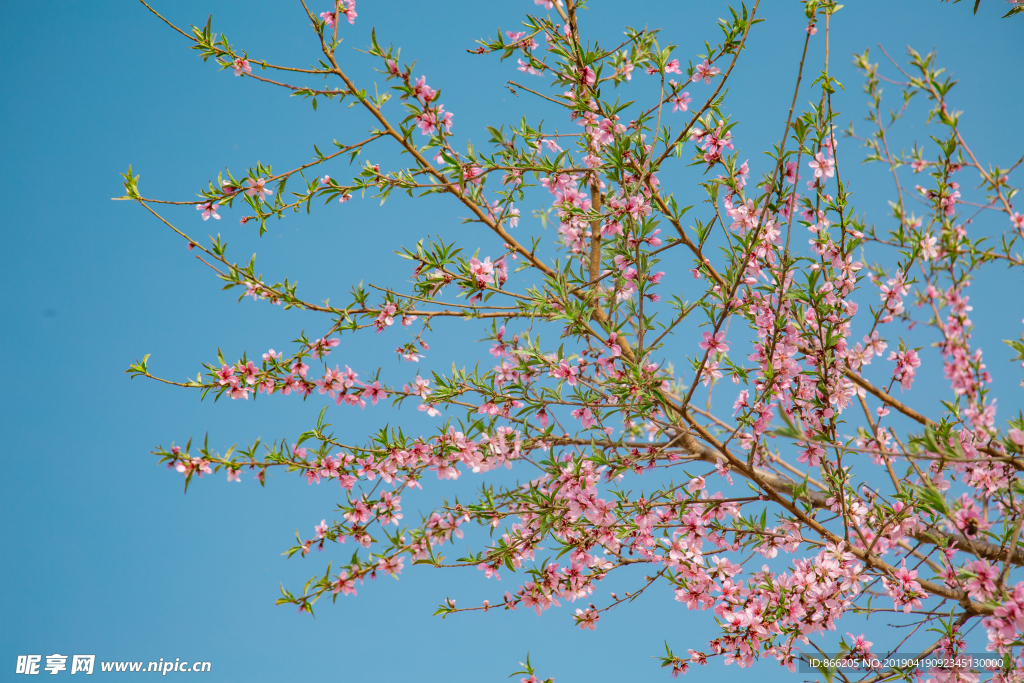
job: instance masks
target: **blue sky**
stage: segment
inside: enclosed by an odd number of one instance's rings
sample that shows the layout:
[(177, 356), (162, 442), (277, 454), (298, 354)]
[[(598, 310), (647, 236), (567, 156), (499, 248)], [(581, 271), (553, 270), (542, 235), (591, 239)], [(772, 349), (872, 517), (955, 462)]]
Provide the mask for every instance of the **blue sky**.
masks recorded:
[[(218, 448), (260, 438), (292, 438), (314, 422), (321, 403), (287, 400), (199, 403), (198, 395), (123, 375), (131, 361), (149, 352), (153, 371), (175, 379), (194, 374), (222, 348), (228, 358), (285, 348), (300, 330), (323, 331), (322, 321), (227, 294), (178, 239), (137, 206), (109, 199), (122, 194), (119, 176), (131, 163), (147, 196), (186, 200), (226, 166), (238, 173), (258, 160), (284, 169), (307, 161), (315, 144), (357, 140), (369, 124), (356, 110), (307, 103), (205, 63), (140, 4), (128, 0), (66, 4), (44, 11), (30, 3), (8, 3), (0, 31), (4, 70), (0, 99), (2, 184), (8, 194), (0, 272), (4, 294), (0, 349), (13, 367), (28, 367), (28, 378), (12, 372), (0, 411), (6, 454), (0, 496), (5, 531), (0, 538), (0, 671), (22, 654), (96, 654), (99, 660), (211, 660), (210, 681), (351, 680), (405, 681), (502, 680), (529, 651), (540, 673), (560, 681), (665, 680), (653, 659), (666, 639), (680, 652), (712, 637), (709, 614), (689, 614), (664, 591), (605, 616), (595, 633), (577, 630), (566, 606), (538, 618), (530, 612), (457, 615), (444, 621), (429, 614), (448, 595), (467, 605), (515, 587), (511, 576), (493, 586), (475, 571), (406, 570), (400, 582), (382, 578), (332, 608), (321, 603), (316, 620), (275, 605), (279, 583), (295, 588), (336, 556), (282, 559), (297, 527), (308, 538), (316, 521), (330, 516), (337, 490), (278, 476), (263, 490), (250, 480), (229, 486), (220, 476), (199, 482), (183, 497), (181, 477), (158, 466), (150, 449), (207, 433)], [(999, 19), (1005, 4), (991, 1), (972, 17), (970, 4), (909, 1), (851, 3), (833, 20), (833, 73), (847, 88), (833, 100), (844, 121), (862, 121), (864, 97), (848, 56), (882, 42), (894, 56), (909, 43), (921, 51), (936, 47), (942, 64), (963, 80), (953, 96), (978, 156), (1008, 166), (1024, 151), (1021, 21)], [(200, 236), (218, 229), (240, 260), (254, 252), (268, 280), (296, 278), (308, 298), (341, 300), (358, 281), (400, 283), (408, 269), (391, 251), (434, 232), (458, 238), (467, 249), (500, 247), (459, 222), (459, 211), (439, 200), (356, 201), (272, 223), (264, 238), (238, 223), (238, 209), (204, 225), (190, 206), (167, 216)], [(516, 28), (532, 1), (405, 3), (360, 1), (356, 26), (343, 26), (348, 48), (368, 45), (371, 25), (381, 41), (399, 45), (454, 113), (459, 140), (484, 141), (484, 126), (527, 115), (566, 125), (523, 97), (513, 98), (501, 84), (519, 76), (512, 63), (467, 55), (474, 38)], [(764, 0), (765, 23), (756, 26), (736, 72), (727, 109), (741, 122), (736, 135), (754, 163), (782, 131), (803, 25), (796, 1)], [(298, 2), (158, 1), (156, 6), (179, 25), (202, 24), (212, 11), (215, 28), (257, 58), (302, 66), (316, 60), (316, 47)], [(659, 27), (684, 63), (717, 37), (714, 21), (727, 12), (724, 2), (637, 2), (634, 9), (595, 0), (580, 24), (612, 44), (624, 25)], [(1021, 284), (1016, 276), (978, 283), (972, 294), (989, 368), (1005, 369), (1008, 353), (997, 340), (1019, 335)], [(891, 193), (884, 169), (849, 165), (856, 207), (882, 226)], [(397, 371), (397, 334), (384, 341), (365, 335), (344, 340), (337, 359), (365, 372), (379, 366)], [(440, 324), (432, 339), (432, 368), (487, 354), (452, 325)], [(356, 436), (399, 417), (386, 411), (338, 411), (327, 418)], [(737, 680), (793, 680), (769, 663), (752, 671), (729, 670)], [(1020, 408), (1017, 370), (999, 394), (1002, 415)], [(365, 85), (373, 75), (366, 58), (348, 50), (343, 57)], [(924, 389), (944, 387), (937, 364), (922, 369)], [(467, 489), (437, 485), (420, 504)], [(900, 134), (926, 138), (922, 118)], [(347, 169), (338, 163), (326, 171), (343, 179)], [(839, 152), (861, 155), (848, 140)], [(405, 411), (402, 424), (423, 425)]]

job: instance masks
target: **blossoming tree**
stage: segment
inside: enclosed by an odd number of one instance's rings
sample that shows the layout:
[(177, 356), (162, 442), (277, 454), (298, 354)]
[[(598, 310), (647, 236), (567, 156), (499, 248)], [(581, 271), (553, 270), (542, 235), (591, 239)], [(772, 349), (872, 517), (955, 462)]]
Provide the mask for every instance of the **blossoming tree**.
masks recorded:
[[(272, 64), (252, 56), (206, 27), (176, 28), (203, 56), (231, 74), (319, 102), (344, 102), (373, 116), (372, 129), (284, 173), (262, 164), (212, 180), (196, 200), (168, 201), (144, 196), (131, 169), (124, 175), (126, 194), (184, 240), (227, 286), (257, 300), (322, 314), (323, 328), (285, 351), (211, 359), (195, 380), (167, 383), (234, 400), (307, 400), (316, 406), (307, 429), (287, 441), (217, 452), (205, 444), (156, 449), (155, 455), (189, 482), (218, 471), (234, 482), (251, 471), (262, 485), (272, 469), (338, 488), (342, 516), (314, 524), (288, 555), (351, 541), (358, 552), (278, 601), (311, 613), (321, 598), (354, 595), (365, 577), (409, 571), (405, 563), (480, 568), (481, 580), (511, 577), (516, 586), (477, 606), (440, 605), (441, 616), (468, 610), (544, 610), (568, 600), (579, 628), (595, 630), (604, 613), (644, 592), (676, 600), (718, 622), (718, 637), (661, 658), (676, 675), (716, 657), (743, 667), (772, 661), (793, 669), (803, 653), (838, 648), (845, 658), (871, 658), (874, 641), (903, 642), (884, 632), (854, 634), (866, 614), (885, 613), (933, 636), (923, 653), (954, 655), (987, 647), (999, 664), (953, 671), (964, 679), (1018, 680), (1024, 613), (1022, 522), (1024, 427), (1019, 411), (998, 423), (991, 376), (973, 336), (969, 284), (990, 269), (1023, 267), (1024, 214), (1014, 209), (1011, 170), (976, 159), (948, 99), (953, 85), (931, 56), (914, 52), (880, 70), (866, 52), (856, 57), (869, 99), (868, 132), (847, 130), (894, 178), (892, 212), (877, 227), (854, 213), (838, 149), (828, 42), (838, 3), (805, 0), (801, 60), (793, 65), (791, 102), (776, 143), (756, 172), (737, 150), (725, 87), (759, 21), (758, 4), (733, 11), (703, 55), (680, 55), (653, 30), (626, 30), (616, 46), (600, 46), (585, 33), (581, 0), (537, 1), (519, 27), (478, 42), (479, 59), (515, 59), (527, 83), (508, 86), (543, 103), (560, 121), (554, 130), (531, 122), (488, 129), (489, 147), (456, 142), (454, 118), (435, 89), (372, 32), (366, 37), (380, 76), (353, 74), (339, 48), (344, 35), (362, 37), (354, 0), (324, 9), (301, 4), (322, 59), (308, 69)], [(443, 196), (479, 227), (468, 249), (439, 237), (400, 247), (411, 280), (355, 287), (346, 306), (309, 302), (290, 281), (263, 282), (253, 263), (232, 260), (219, 236), (205, 246), (187, 225), (240, 208), (243, 223), (264, 232), (268, 218), (395, 192)], [(397, 351), (408, 362), (425, 358), (434, 323), (488, 330), (489, 369), (401, 373), (350, 367), (330, 356), (406, 326), (413, 332)], [(438, 425), (426, 433), (336, 434), (327, 423), (333, 411), (384, 410), (387, 403), (427, 413)], [(462, 476), (480, 478), (480, 496), (471, 503), (441, 504), (416, 522), (400, 503), (407, 490)], [(926, 101), (937, 132), (928, 145), (902, 153), (891, 146), (891, 129), (913, 98)], [(468, 524), (493, 532), (470, 556), (444, 561), (441, 552)], [(627, 595), (604, 598), (599, 581), (636, 564), (648, 573)], [(399, 150), (408, 165), (388, 169), (370, 159), (345, 178), (330, 164), (370, 157), (384, 144)], [(705, 171), (705, 181), (679, 192), (661, 181), (687, 163)], [(940, 371), (949, 385), (941, 397), (912, 392), (918, 371)], [(911, 678), (912, 667), (880, 666), (852, 677)], [(884, 79), (902, 89), (898, 110), (885, 112), (880, 84)], [(657, 96), (628, 102), (630, 88), (646, 78)], [(489, 471), (514, 469), (517, 485), (495, 484)], [(542, 201), (550, 207), (528, 220), (517, 207)], [(811, 41), (825, 42), (824, 63), (810, 64)], [(146, 356), (127, 372), (154, 380)], [(173, 205), (194, 206), (198, 212), (172, 223)], [(981, 235), (973, 220), (983, 213), (996, 232)], [(685, 288), (669, 288), (665, 273), (686, 275)], [(557, 226), (557, 243), (542, 239), (547, 222)], [(863, 160), (848, 144), (843, 164)], [(848, 634), (826, 647), (827, 631)], [(1024, 361), (1024, 340), (1008, 342)], [(558, 560), (537, 564), (539, 548)]]

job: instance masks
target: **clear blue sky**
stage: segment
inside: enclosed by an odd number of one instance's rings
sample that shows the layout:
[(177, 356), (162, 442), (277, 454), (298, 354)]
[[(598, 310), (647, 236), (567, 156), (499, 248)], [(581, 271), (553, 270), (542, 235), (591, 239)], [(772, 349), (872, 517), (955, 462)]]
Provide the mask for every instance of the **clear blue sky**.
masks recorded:
[[(157, 466), (151, 448), (208, 432), (218, 448), (256, 438), (293, 437), (313, 422), (321, 404), (287, 399), (199, 404), (197, 394), (127, 378), (122, 370), (148, 352), (155, 372), (176, 378), (195, 374), (220, 346), (227, 357), (284, 347), (303, 327), (320, 332), (315, 319), (247, 300), (239, 305), (169, 232), (136, 205), (108, 200), (123, 193), (118, 174), (132, 164), (146, 195), (186, 200), (227, 165), (238, 172), (259, 160), (283, 169), (307, 161), (314, 144), (355, 140), (368, 126), (364, 117), (334, 105), (313, 112), (308, 103), (203, 63), (184, 41), (134, 1), (6, 5), (0, 43), (4, 66), (0, 96), (2, 186), (8, 194), (0, 256), (3, 300), (0, 348), (10, 367), (0, 418), (5, 468), (0, 481), (0, 579), (0, 678), (7, 680), (18, 654), (96, 654), (99, 660), (211, 660), (207, 681), (363, 680), (396, 681), (501, 681), (529, 651), (540, 672), (559, 681), (667, 680), (654, 661), (665, 638), (679, 651), (702, 645), (712, 633), (709, 614), (689, 614), (664, 591), (604, 617), (596, 633), (577, 630), (566, 607), (538, 618), (530, 611), (459, 615), (444, 621), (429, 615), (447, 595), (469, 604), (515, 586), (511, 578), (487, 585), (479, 572), (407, 568), (399, 582), (384, 578), (334, 607), (321, 603), (316, 621), (274, 604), (280, 581), (294, 588), (325, 566), (330, 553), (287, 561), (280, 556), (299, 527), (306, 538), (320, 518), (330, 517), (337, 491), (278, 476), (266, 487), (205, 479), (182, 496), (182, 478)], [(865, 97), (847, 56), (881, 42), (895, 55), (908, 43), (923, 51), (936, 46), (942, 63), (963, 80), (952, 99), (968, 112), (963, 125), (981, 158), (1008, 165), (1024, 152), (1021, 19), (999, 20), (1006, 3), (985, 1), (977, 17), (968, 3), (850, 1), (833, 28), (833, 72), (847, 87), (834, 101), (846, 121), (861, 121)], [(267, 279), (296, 278), (309, 298), (339, 300), (359, 280), (397, 283), (406, 277), (406, 264), (390, 256), (393, 249), (435, 232), (458, 236), (470, 250), (484, 244), (447, 204), (356, 202), (271, 224), (263, 239), (237, 224), (238, 209), (204, 225), (190, 206), (170, 216), (200, 235), (219, 229), (240, 259), (255, 251)], [(359, 1), (357, 25), (342, 27), (349, 47), (364, 47), (374, 25), (380, 41), (398, 44), (456, 115), (456, 133), (483, 142), (485, 125), (541, 110), (501, 88), (515, 64), (466, 54), (474, 38), (517, 27), (532, 1), (413, 3)], [(795, 1), (768, 0), (735, 75), (728, 109), (742, 122), (737, 135), (752, 160), (781, 133), (803, 24)], [(215, 28), (254, 56), (301, 66), (316, 60), (316, 47), (297, 1), (156, 0), (156, 6), (178, 24), (202, 24), (212, 11)], [(701, 1), (607, 3), (596, 0), (580, 22), (613, 42), (622, 23), (663, 28), (683, 61), (696, 57), (727, 5)], [(982, 343), (991, 367), (1002, 373), (1007, 355), (998, 339), (1018, 336), (1021, 310), (1006, 294), (1023, 291), (1017, 278), (976, 287), (974, 321), (993, 323)], [(880, 166), (850, 170), (856, 208), (882, 224), (890, 189)], [(396, 335), (379, 344), (369, 336), (346, 340), (337, 357), (355, 368), (395, 367)], [(338, 411), (332, 422), (356, 435), (397, 417), (384, 411)], [(442, 336), (459, 328), (438, 326), (434, 367), (487, 349)], [(735, 680), (796, 680), (769, 663), (752, 671), (729, 670)], [(368, 84), (367, 61), (347, 51), (353, 70)], [(1000, 412), (1021, 406), (1012, 379)], [(937, 389), (944, 386), (935, 363), (921, 372)], [(462, 489), (435, 487), (421, 505)], [(337, 163), (326, 172), (344, 178), (347, 169)], [(920, 119), (910, 133), (926, 138)], [(844, 141), (840, 153), (861, 153)]]

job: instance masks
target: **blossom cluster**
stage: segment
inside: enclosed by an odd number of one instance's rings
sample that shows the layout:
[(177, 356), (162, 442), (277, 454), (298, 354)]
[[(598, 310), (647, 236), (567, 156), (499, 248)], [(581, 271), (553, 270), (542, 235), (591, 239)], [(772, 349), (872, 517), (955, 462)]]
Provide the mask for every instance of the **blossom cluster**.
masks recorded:
[[(943, 634), (930, 646), (955, 655), (973, 638), (1006, 658), (993, 681), (1019, 681), (1024, 613), (1021, 482), (1024, 465), (1024, 424), (1019, 415), (999, 424), (994, 387), (971, 317), (970, 284), (997, 266), (1020, 270), (1024, 219), (1012, 203), (1011, 173), (976, 160), (949, 102), (951, 88), (932, 56), (911, 52), (895, 78), (906, 102), (918, 95), (943, 133), (931, 147), (896, 155), (891, 127), (908, 109), (883, 117), (879, 67), (858, 54), (869, 97), (869, 134), (847, 133), (895, 179), (898, 200), (878, 228), (854, 212), (847, 170), (854, 154), (836, 139), (841, 127), (830, 98), (838, 86), (825, 63), (808, 108), (791, 112), (784, 133), (763, 162), (740, 152), (745, 137), (725, 105), (725, 87), (761, 17), (745, 7), (720, 23), (721, 43), (689, 57), (659, 43), (657, 32), (628, 30), (622, 48), (593, 52), (581, 35), (576, 2), (539, 0), (521, 28), (481, 41), (471, 53), (513, 59), (533, 85), (507, 84), (551, 108), (545, 123), (490, 128), (492, 150), (458, 142), (440, 92), (371, 32), (369, 53), (391, 91), (369, 95), (336, 57), (340, 21), (356, 26), (355, 2), (342, 0), (310, 20), (324, 59), (313, 75), (337, 80), (337, 87), (285, 84), (291, 95), (349, 101), (373, 119), (367, 137), (281, 174), (262, 164), (208, 184), (193, 204), (204, 222), (242, 203), (265, 231), (267, 218), (368, 192), (384, 202), (394, 191), (443, 197), (481, 230), (467, 251), (439, 236), (398, 251), (412, 271), (406, 284), (357, 286), (344, 307), (302, 299), (293, 280), (269, 284), (248, 264), (232, 262), (218, 236), (207, 247), (173, 227), (239, 297), (317, 312), (328, 320), (318, 338), (298, 337), (291, 352), (205, 362), (205, 374), (179, 385), (235, 400), (310, 400), (321, 410), (316, 426), (291, 439), (217, 453), (205, 443), (154, 451), (187, 482), (221, 471), (234, 483), (248, 470), (262, 485), (273, 468), (304, 477), (310, 486), (337, 481), (342, 495), (336, 519), (311, 520), (289, 555), (302, 557), (353, 540), (355, 555), (278, 601), (311, 613), (319, 598), (355, 595), (364, 578), (401, 574), (408, 563), (475, 568), (484, 580), (511, 581), (495, 600), (466, 608), (447, 598), (437, 614), (493, 609), (546, 611), (583, 600), (571, 616), (581, 630), (599, 629), (603, 615), (647, 591), (713, 617), (719, 635), (678, 657), (668, 647), (661, 664), (677, 675), (715, 659), (746, 668), (767, 659), (793, 670), (803, 651), (835, 648), (833, 633), (863, 614), (888, 612)], [(339, 406), (386, 409), (410, 402), (429, 419), (372, 435), (333, 434), (327, 421)], [(456, 325), (485, 339), (477, 367), (431, 368), (440, 325)], [(410, 491), (467, 474), (485, 484), (473, 502), (444, 503), (414, 519)], [(349, 182), (303, 172), (343, 156), (367, 153), (389, 140), (409, 163), (392, 171), (365, 160)], [(194, 32), (196, 46), (238, 76), (265, 81), (251, 67), (292, 72), (215, 41), (208, 29)], [(807, 24), (793, 30), (805, 46), (828, 39), (836, 3), (806, 2)], [(359, 344), (398, 336), (399, 371), (360, 368)], [(704, 173), (701, 205), (687, 208), (673, 168), (683, 158)], [(882, 629), (838, 642), (845, 656), (863, 656), (901, 642)], [(604, 597), (600, 582), (640, 564), (649, 574), (629, 595)], [(467, 556), (442, 564), (438, 549), (461, 538), (475, 545)], [(124, 176), (127, 196), (155, 211), (130, 171)], [(153, 377), (146, 357), (128, 369), (135, 376)], [(500, 469), (516, 470), (516, 485), (487, 474)], [(805, 100), (803, 60), (792, 101)], [(997, 241), (979, 230), (985, 222), (1001, 232)], [(928, 177), (906, 192), (907, 175)], [(1009, 342), (1024, 362), (1024, 339)], [(539, 206), (528, 221), (518, 207)], [(926, 213), (910, 214), (911, 196)], [(524, 681), (538, 681), (527, 661)]]

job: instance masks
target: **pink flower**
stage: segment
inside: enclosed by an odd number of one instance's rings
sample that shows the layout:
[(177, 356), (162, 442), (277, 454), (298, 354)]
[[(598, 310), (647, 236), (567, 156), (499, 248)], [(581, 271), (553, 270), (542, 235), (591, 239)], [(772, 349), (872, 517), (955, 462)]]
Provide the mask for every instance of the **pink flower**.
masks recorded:
[(230, 384), (234, 385), (238, 383), (238, 379), (234, 375), (234, 369), (227, 365), (223, 365), (221, 369), (215, 373), (219, 381), (222, 386)]
[(194, 473), (201, 479), (203, 474), (212, 472), (209, 462), (201, 458), (193, 458), (180, 461), (175, 467), (178, 472), (188, 475)]
[(394, 324), (394, 316), (397, 312), (397, 308), (395, 304), (391, 302), (387, 302), (381, 309), (378, 316), (375, 321), (375, 325), (378, 332), (382, 332), (385, 328)]
[(489, 579), (493, 577), (498, 580), (500, 580), (500, 576), (497, 569), (494, 565), (486, 563), (481, 563), (477, 565), (478, 570), (481, 570), (485, 572), (485, 577)]
[(816, 158), (807, 164), (814, 170), (814, 178), (830, 177), (834, 177), (835, 173), (835, 159), (827, 158), (820, 152), (814, 156)]
[(251, 296), (255, 301), (259, 299), (260, 293), (258, 284), (248, 281), (245, 283), (246, 291), (243, 296), (246, 297)]
[(315, 531), (317, 535), (317, 538), (324, 538), (328, 530), (328, 526), (325, 519), (323, 519), (320, 524), (315, 526)]
[(896, 361), (896, 366), (892, 379), (900, 381), (901, 385), (904, 390), (910, 389), (916, 373), (916, 368), (920, 367), (921, 362), (915, 349), (904, 350), (891, 352), (887, 360)]
[(204, 221), (208, 220), (211, 216), (215, 219), (220, 219), (220, 217), (217, 213), (217, 204), (215, 204), (211, 201), (197, 205), (196, 209), (202, 212), (202, 217)]
[(415, 118), (416, 124), (420, 129), (421, 133), (425, 135), (430, 135), (439, 131), (442, 126), (445, 128), (445, 132), (451, 133), (451, 129), (453, 114), (450, 112), (444, 112), (444, 105), (439, 105), (436, 110), (428, 109)]
[(409, 346), (405, 347), (400, 347), (395, 350), (397, 354), (401, 355), (402, 359), (408, 362), (417, 362), (424, 356), (416, 352), (415, 347)]
[(549, 376), (550, 376), (560, 379), (565, 379), (570, 386), (575, 386), (577, 383), (578, 368), (569, 365), (568, 361), (566, 359), (562, 359), (559, 363), (559, 365), (552, 370)]
[(721, 331), (714, 333), (709, 331), (703, 333), (703, 341), (699, 344), (699, 348), (713, 352), (718, 351), (724, 353), (728, 351), (728, 344), (722, 341), (725, 336), (725, 332)]
[(798, 179), (797, 174), (798, 170), (798, 166), (797, 162), (786, 162), (784, 177), (787, 183), (795, 183)]
[(596, 425), (597, 422), (590, 408), (588, 407), (583, 407), (572, 411), (571, 414), (574, 419), (582, 420), (582, 425), (583, 429), (588, 429)]
[(526, 73), (530, 75), (535, 75), (542, 76), (543, 74), (538, 70), (531, 65), (531, 63), (520, 58), (521, 59), (517, 59), (518, 65), (517, 70), (521, 72)]
[(391, 558), (381, 558), (378, 564), (377, 569), (391, 575), (395, 575), (400, 574), (404, 566), (404, 559), (396, 556)]
[(357, 591), (354, 587), (354, 580), (349, 578), (347, 572), (342, 571), (339, 575), (332, 592), (336, 594), (340, 592), (344, 595), (356, 595)]
[(470, 271), (477, 281), (478, 286), (482, 287), (488, 284), (492, 284), (494, 280), (493, 278), (494, 264), (490, 262), (490, 257), (486, 257), (483, 263), (474, 257), (470, 263)]
[(1020, 229), (1024, 228), (1024, 214), (1018, 212), (1014, 212), (1010, 218), (1012, 224), (1015, 228)]
[(1007, 626), (1003, 628), (1003, 636), (1011, 640), (1017, 637), (1015, 631), (1024, 631), (1024, 582), (1018, 582), (1015, 586), (1007, 601), (1002, 604), (994, 610), (994, 616), (1005, 621)]
[(706, 58), (702, 63), (697, 65), (695, 72), (692, 77), (692, 82), (697, 82), (703, 79), (705, 84), (710, 84), (711, 78), (720, 73), (720, 69), (711, 65)]
[(665, 69), (665, 73), (672, 73), (681, 74), (679, 59), (673, 59), (667, 63)]
[(988, 600), (995, 591), (995, 579), (999, 576), (999, 571), (997, 567), (983, 560), (976, 560), (968, 564), (966, 568), (974, 574), (967, 582), (965, 587), (972, 598), (983, 602)]
[(805, 464), (811, 467), (819, 467), (821, 463), (821, 458), (825, 453), (824, 449), (820, 446), (816, 444), (811, 444), (804, 448), (801, 452), (797, 459), (798, 462)]
[(702, 374), (702, 380), (705, 386), (708, 386), (711, 381), (716, 381), (722, 378), (723, 374), (719, 369), (719, 361), (713, 360), (707, 363), (704, 368)]
[(937, 243), (937, 239), (934, 235), (928, 234), (920, 242), (922, 254), (922, 259), (925, 261), (929, 261), (937, 257), (938, 251), (936, 247)]
[(243, 73), (251, 74), (252, 70), (248, 60), (243, 58), (236, 58), (233, 63), (234, 75), (239, 76)]
[(882, 582), (890, 596), (894, 601), (894, 605), (897, 609), (902, 606), (904, 613), (909, 613), (913, 609), (921, 607), (922, 603), (920, 598), (924, 596), (920, 583), (915, 580), (919, 573), (915, 570), (909, 570), (906, 566), (906, 560), (903, 559), (901, 567), (894, 572), (894, 581), (883, 577)]
[(577, 608), (575, 618), (578, 625), (582, 629), (596, 630), (596, 623), (601, 619), (595, 608), (591, 606), (585, 611), (578, 609)]
[(375, 381), (372, 385), (367, 385), (360, 396), (371, 399), (371, 405), (376, 405), (379, 399), (387, 399), (387, 394), (385, 390), (381, 388), (379, 381)]
[[(358, 15), (355, 11), (355, 0), (339, 0), (336, 5), (337, 13), (345, 16), (348, 20), (350, 24), (354, 24), (355, 19)], [(325, 23), (331, 29), (335, 28), (335, 12), (323, 12), (319, 15)]]
[(847, 634), (851, 639), (850, 647), (851, 649), (851, 655), (855, 653), (860, 657), (866, 659), (873, 659), (871, 652), (871, 647), (873, 646), (873, 642), (867, 640), (863, 634), (854, 637), (853, 634), (848, 632)]
[(363, 499), (356, 502), (352, 511), (344, 513), (344, 518), (350, 523), (355, 523), (364, 524), (370, 519), (371, 509)]
[(617, 357), (621, 356), (621, 346), (617, 342), (617, 336), (619, 335), (615, 332), (610, 333), (608, 342), (606, 342), (606, 346), (609, 348), (611, 353), (613, 357)]
[(593, 86), (596, 82), (596, 72), (589, 66), (585, 66), (579, 78), (580, 83), (587, 86)]
[(494, 270), (499, 287), (503, 285), (508, 279), (507, 263), (504, 256), (494, 263)]
[(347, 18), (350, 24), (354, 24), (355, 19), (358, 16), (355, 10), (356, 0), (344, 0), (338, 3), (338, 10)]
[(245, 191), (247, 195), (262, 198), (263, 195), (271, 195), (272, 191), (270, 189), (265, 187), (266, 179), (264, 178), (259, 178), (255, 180), (250, 178), (246, 180), (247, 187)]
[(473, 165), (468, 165), (463, 170), (463, 179), (468, 182), (478, 185), (481, 183), (481, 177), (483, 174), (483, 170), (479, 166)]
[(1014, 428), (1010, 428), (1008, 431), (1008, 435), (1011, 441), (1018, 446), (1024, 447), (1024, 431)]
[(543, 139), (543, 143), (549, 150), (549, 151), (557, 153), (563, 151), (561, 147), (557, 144), (557, 140), (554, 138)]
[(325, 357), (330, 355), (330, 350), (340, 344), (340, 339), (334, 338), (321, 338), (310, 344), (311, 351), (314, 358)]
[(749, 395), (748, 390), (742, 390), (739, 395), (733, 406), (734, 412), (733, 414), (734, 416), (740, 412), (744, 408), (749, 407), (748, 402), (748, 397)]
[(669, 99), (669, 100), (673, 105), (672, 111), (675, 112), (679, 111), (684, 112), (688, 111), (688, 104), (691, 102), (692, 98), (687, 92), (683, 92)]
[(251, 384), (256, 384), (256, 378), (259, 372), (252, 361), (250, 360), (243, 366), (239, 367), (240, 376), (245, 378), (246, 383)]
[(413, 86), (413, 95), (422, 101), (426, 104), (433, 100), (436, 95), (436, 91), (427, 85), (425, 81), (425, 76), (419, 76), (416, 80)]

